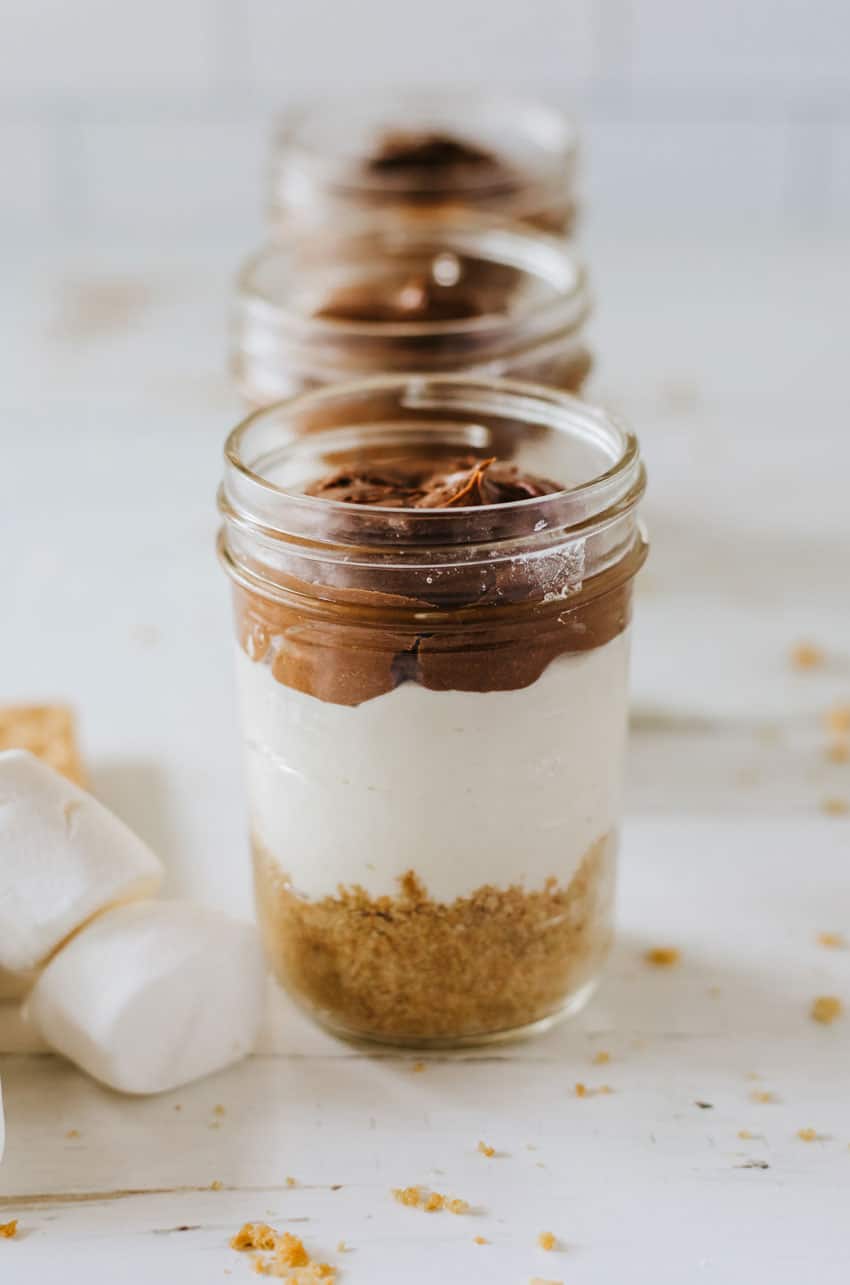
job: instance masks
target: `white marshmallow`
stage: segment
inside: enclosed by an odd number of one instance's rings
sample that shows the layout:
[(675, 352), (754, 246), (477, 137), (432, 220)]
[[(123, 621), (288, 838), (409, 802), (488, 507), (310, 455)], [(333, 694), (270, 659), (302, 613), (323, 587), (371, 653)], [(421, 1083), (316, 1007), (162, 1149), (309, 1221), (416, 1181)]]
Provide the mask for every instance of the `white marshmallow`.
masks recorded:
[(26, 1012), (46, 1042), (97, 1079), (122, 1092), (141, 1094), (165, 1091), (222, 1068), (248, 1054), (254, 1046), (263, 1008), (264, 968), (256, 928), (215, 911), (182, 902), (140, 902), (111, 909), (83, 929), (49, 962), (30, 995)]
[(26, 751), (0, 752), (0, 990), (7, 998), (25, 988), (32, 978), (25, 975), (43, 963), (68, 937), (94, 914), (116, 903), (155, 894), (162, 879), (161, 862), (128, 827), (92, 797)]

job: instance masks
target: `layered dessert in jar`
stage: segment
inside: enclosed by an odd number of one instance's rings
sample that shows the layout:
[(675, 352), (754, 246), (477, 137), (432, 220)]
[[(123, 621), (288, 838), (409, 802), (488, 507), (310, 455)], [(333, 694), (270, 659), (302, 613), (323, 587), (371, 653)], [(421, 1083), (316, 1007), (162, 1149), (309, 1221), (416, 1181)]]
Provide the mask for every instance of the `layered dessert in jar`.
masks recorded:
[(388, 372), (452, 373), (465, 371), (541, 382), (573, 392), (579, 391), (592, 365), (585, 331), (590, 305), (586, 271), (574, 248), (565, 241), (515, 225), (466, 215), (433, 217), (402, 227), (385, 220), (360, 222), (290, 238), (251, 257), (241, 270), (233, 314), (232, 361), (237, 381), (249, 405), (258, 406), (325, 384)]
[(555, 234), (570, 233), (575, 226), (577, 202), (577, 139), (574, 124), (553, 108), (530, 101), (443, 91), (356, 95), (304, 105), (289, 112), (282, 120), (273, 142), (269, 217), (274, 232), (288, 232), (294, 226), (333, 226), (349, 214), (388, 213), (399, 219), (414, 219), (436, 211), (466, 209), (524, 221)]
[[(636, 440), (604, 415), (569, 396), (528, 385), (450, 377), (377, 379), (308, 394), (254, 414), (230, 436), (221, 493), (220, 557), (233, 580), (239, 681), (258, 914), (270, 963), (282, 984), (324, 1023), (341, 1034), (409, 1045), (448, 1046), (505, 1038), (540, 1028), (581, 1006), (592, 990), (610, 945), (627, 703), (628, 641), (633, 579), (647, 551), (636, 513), (645, 483)], [(510, 441), (510, 452), (500, 458), (494, 444)]]

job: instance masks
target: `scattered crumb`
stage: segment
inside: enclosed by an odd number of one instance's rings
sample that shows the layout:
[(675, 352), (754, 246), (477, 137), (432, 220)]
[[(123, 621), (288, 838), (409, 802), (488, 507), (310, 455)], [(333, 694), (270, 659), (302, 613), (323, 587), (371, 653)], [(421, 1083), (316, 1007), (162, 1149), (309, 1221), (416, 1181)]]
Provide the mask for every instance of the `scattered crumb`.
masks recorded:
[(552, 1251), (556, 1245), (556, 1238), (551, 1231), (540, 1232), (537, 1239), (537, 1243), (540, 1248), (546, 1251)]
[(4, 1238), (9, 1239), (13, 1238), (17, 1235), (18, 1223), (17, 1218), (0, 1225), (0, 1238)]
[(349, 1252), (349, 1248), (343, 1239), (338, 1242), (336, 1249), (338, 1253), (344, 1253)]
[(834, 739), (827, 747), (825, 752), (828, 760), (834, 763), (845, 763), (850, 761), (850, 740)]
[(179, 1104), (179, 1103), (174, 1105), (174, 1111), (178, 1112), (182, 1110), (182, 1104)]
[(751, 1100), (755, 1102), (763, 1104), (776, 1103), (778, 1099), (775, 1093), (769, 1090), (753, 1090), (751, 1094)]
[(401, 1189), (393, 1189), (392, 1193), (395, 1200), (408, 1207), (421, 1209), (427, 1212), (435, 1212), (445, 1210), (453, 1214), (463, 1214), (468, 1212), (470, 1207), (467, 1201), (457, 1198), (450, 1198), (438, 1192), (429, 1192), (418, 1186), (412, 1186)]
[(209, 1122), (207, 1127), (210, 1129), (219, 1129), (221, 1126), (221, 1120), (214, 1120)]
[(604, 1050), (599, 1050), (594, 1056), (592, 1060), (594, 1065), (603, 1065), (610, 1062), (610, 1053)]
[(413, 1073), (423, 1073), (426, 1069), (426, 1063), (422, 1061), (418, 1061), (413, 1064), (412, 1069)]
[(747, 1072), (745, 1078), (751, 1081), (757, 1081), (762, 1078), (759, 1072), (749, 1071), (751, 1072)]
[(678, 948), (672, 947), (655, 947), (647, 950), (644, 957), (647, 963), (655, 967), (671, 967), (675, 966), (680, 962), (681, 954)]
[(286, 1186), (289, 1188), (293, 1188), (297, 1186), (297, 1180), (291, 1176), (287, 1176), (285, 1180)]
[(821, 803), (821, 810), (826, 814), (832, 816), (842, 816), (850, 812), (850, 803), (847, 799), (837, 796), (826, 796)]
[(811, 1142), (818, 1139), (818, 1135), (815, 1129), (808, 1127), (810, 1128), (802, 1128), (797, 1131), (797, 1137), (801, 1140), (807, 1142)]
[(810, 1013), (812, 1019), (822, 1024), (830, 1024), (842, 1015), (843, 1007), (840, 998), (833, 996), (819, 996), (813, 1002)]
[(821, 667), (825, 662), (825, 653), (821, 648), (809, 641), (803, 641), (792, 647), (790, 654), (790, 663), (794, 669), (804, 671)]
[(561, 1281), (548, 1280), (538, 1277), (534, 1277), (529, 1280), (529, 1285), (564, 1285)]
[(695, 1100), (695, 1105), (699, 1108), (704, 1110), (709, 1109), (714, 1109), (713, 1104), (706, 1101), (700, 1100)]
[(314, 1261), (299, 1238), (287, 1232), (281, 1234), (267, 1224), (259, 1223), (246, 1223), (231, 1240), (231, 1247), (239, 1251), (253, 1250), (258, 1251), (254, 1261), (254, 1270), (259, 1274), (285, 1279), (288, 1285), (305, 1285), (309, 1282), (325, 1281), (327, 1285), (334, 1285), (337, 1273), (331, 1265)]
[(495, 1148), (479, 1140), (477, 1148), (480, 1153), (489, 1158), (492, 1158), (495, 1154)]
[(219, 1191), (223, 1189), (223, 1182), (220, 1180), (213, 1180), (210, 1185), (210, 1190), (215, 1191)]
[(574, 1087), (575, 1096), (582, 1098), (603, 1095), (609, 1095), (614, 1092), (613, 1088), (607, 1084), (603, 1084), (597, 1087), (591, 1088), (581, 1082), (577, 1082)]
[(850, 734), (850, 704), (835, 704), (824, 714), (824, 720), (827, 732), (832, 735), (840, 737)]
[(474, 1243), (478, 1245), (485, 1245), (489, 1243), (485, 1237), (479, 1235), (474, 1237)]
[(66, 1139), (75, 1139), (81, 1137), (80, 1132), (77, 1128), (72, 1128), (67, 1131), (65, 1135)]
[(820, 945), (826, 948), (833, 949), (842, 949), (846, 947), (846, 940), (842, 933), (838, 932), (821, 932), (818, 936), (817, 940)]
[(213, 1114), (218, 1117), (222, 1117), (226, 1115), (226, 1108), (221, 1104), (216, 1104), (213, 1109)]
[(740, 1129), (737, 1135), (739, 1139), (744, 1140), (752, 1140), (757, 1136), (747, 1129)]

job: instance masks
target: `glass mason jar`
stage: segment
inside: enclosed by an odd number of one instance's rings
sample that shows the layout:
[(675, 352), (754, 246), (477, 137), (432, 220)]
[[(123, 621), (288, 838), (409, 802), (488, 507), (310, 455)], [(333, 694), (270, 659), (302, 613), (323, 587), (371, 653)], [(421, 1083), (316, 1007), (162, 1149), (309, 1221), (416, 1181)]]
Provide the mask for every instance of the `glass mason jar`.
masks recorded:
[(585, 334), (590, 302), (585, 268), (568, 242), (516, 225), (465, 217), (432, 217), (415, 225), (370, 221), (291, 238), (250, 258), (240, 273), (232, 326), (232, 366), (248, 405), (260, 406), (321, 385), (392, 371), (446, 373), (474, 370), (494, 377), (512, 376), (578, 392), (592, 365)]
[[(646, 485), (637, 440), (602, 413), (562, 393), (531, 385), (462, 377), (397, 376), (326, 388), (253, 413), (227, 439), (219, 554), (233, 582), (239, 680), (258, 915), (269, 960), (280, 982), (320, 1021), (340, 1034), (411, 1046), (452, 1046), (497, 1040), (540, 1029), (585, 1004), (609, 950), (627, 707), (628, 641), (633, 579), (647, 552), (636, 510)], [(454, 479), (422, 506), (381, 507), (399, 475), (412, 468)], [(487, 490), (495, 440), (512, 443), (499, 488)], [(366, 505), (328, 497), (359, 484)]]
[(524, 221), (559, 235), (573, 230), (576, 219), (577, 140), (574, 125), (558, 111), (534, 102), (443, 91), (427, 93), (360, 93), (339, 99), (324, 99), (291, 111), (282, 119), (273, 143), (269, 218), (274, 232), (288, 231), (294, 224), (335, 225), (342, 215), (383, 211), (407, 217), (447, 208), (472, 209)]

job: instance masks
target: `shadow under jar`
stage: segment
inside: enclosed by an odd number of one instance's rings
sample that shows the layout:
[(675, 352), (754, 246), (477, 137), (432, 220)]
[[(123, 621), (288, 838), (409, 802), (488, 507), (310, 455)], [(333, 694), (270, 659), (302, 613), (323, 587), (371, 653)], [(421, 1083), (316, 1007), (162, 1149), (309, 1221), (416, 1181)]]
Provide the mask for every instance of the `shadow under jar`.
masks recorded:
[(425, 219), (414, 228), (373, 221), (299, 237), (265, 249), (246, 262), (239, 276), (232, 328), (232, 363), (239, 386), (250, 406), (262, 406), (301, 391), (349, 379), (393, 372), (450, 373), (473, 371), (489, 376), (519, 378), (577, 392), (593, 364), (584, 334), (590, 306), (585, 269), (568, 242), (523, 228), (464, 217)]
[(441, 90), (436, 92), (361, 93), (298, 107), (283, 117), (273, 143), (269, 221), (274, 232), (287, 232), (295, 225), (334, 225), (345, 215), (383, 212), (410, 219), (442, 209), (466, 209), (518, 219), (558, 235), (572, 232), (576, 221), (577, 136), (573, 123), (553, 108), (528, 101)]
[[(380, 378), (305, 395), (251, 415), (227, 439), (219, 554), (233, 582), (240, 691), (258, 914), (267, 954), (279, 981), (320, 1021), (340, 1034), (411, 1046), (454, 1046), (508, 1038), (543, 1028), (584, 1005), (609, 950), (627, 707), (628, 638), (633, 579), (647, 551), (636, 510), (646, 484), (636, 439), (600, 412), (565, 394), (513, 382), (404, 376)], [(509, 461), (492, 459), (507, 424), (514, 451)]]

